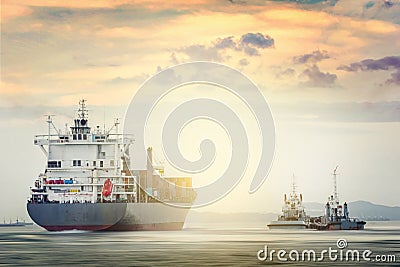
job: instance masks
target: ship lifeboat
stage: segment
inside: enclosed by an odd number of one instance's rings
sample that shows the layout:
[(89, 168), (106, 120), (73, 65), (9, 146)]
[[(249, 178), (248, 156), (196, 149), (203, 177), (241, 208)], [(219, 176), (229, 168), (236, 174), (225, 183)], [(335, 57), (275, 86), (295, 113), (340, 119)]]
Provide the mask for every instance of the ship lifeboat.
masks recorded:
[(103, 196), (105, 197), (109, 197), (111, 195), (112, 191), (113, 185), (110, 179), (107, 179), (104, 183), (102, 191)]

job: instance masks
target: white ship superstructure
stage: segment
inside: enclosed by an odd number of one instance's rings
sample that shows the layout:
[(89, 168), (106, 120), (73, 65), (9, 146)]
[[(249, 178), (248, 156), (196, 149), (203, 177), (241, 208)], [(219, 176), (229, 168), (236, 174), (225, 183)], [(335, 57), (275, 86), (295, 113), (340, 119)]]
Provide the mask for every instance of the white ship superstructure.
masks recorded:
[[(137, 189), (136, 176), (129, 175), (129, 172), (123, 168), (124, 163), (124, 157), (123, 153), (128, 150), (129, 142), (122, 140), (123, 135), (118, 133), (118, 121), (116, 121), (113, 128), (107, 131), (101, 130), (98, 126), (93, 132), (88, 122), (88, 112), (85, 104), (85, 100), (81, 100), (78, 112), (78, 118), (74, 120), (74, 125), (64, 132), (60, 132), (54, 126), (50, 115), (48, 116), (49, 132), (47, 135), (37, 135), (34, 140), (34, 144), (39, 146), (48, 158), (47, 165), (45, 172), (41, 174), (36, 182), (38, 189), (33, 194), (33, 201), (37, 202), (46, 201), (62, 203), (69, 202), (78, 202), (82, 203), (89, 202), (93, 203), (100, 202), (104, 200), (113, 202), (120, 201), (131, 201), (136, 197)], [(106, 197), (102, 192), (103, 184), (107, 179), (111, 180), (113, 187), (112, 193)], [(50, 133), (53, 126), (56, 134)]]
[(304, 208), (302, 204), (303, 199), (302, 198), (302, 194), (297, 194), (296, 189), (295, 181), (293, 175), (292, 191), (289, 195), (289, 199), (285, 193), (284, 196), (284, 204), (282, 208), (282, 215), (279, 216), (277, 221), (273, 221), (267, 225), (270, 229), (281, 229), (281, 228), (285, 229), (289, 228), (294, 229), (303, 229), (307, 227), (307, 223), (309, 218), (306, 214)]
[[(129, 153), (129, 147), (133, 141), (132, 136), (123, 135), (118, 133), (118, 121), (116, 120), (112, 128), (108, 130), (102, 129), (98, 126), (93, 130), (89, 125), (88, 112), (85, 99), (79, 102), (79, 109), (71, 127), (62, 132), (55, 127), (51, 116), (48, 116), (48, 134), (35, 136), (34, 144), (39, 146), (47, 157), (47, 164), (44, 173), (40, 174), (33, 187), (27, 208), (32, 219), (38, 224), (49, 230), (81, 229), (98, 230), (106, 229), (119, 230), (162, 229), (177, 228), (182, 227), (188, 209), (173, 208), (160, 202), (160, 195), (171, 201), (191, 203), (194, 199), (190, 178), (170, 178), (162, 179), (159, 171), (154, 170), (152, 163), (151, 148), (149, 150), (147, 170), (138, 170), (131, 172), (128, 167)], [(187, 190), (175, 190), (176, 186), (185, 183)]]

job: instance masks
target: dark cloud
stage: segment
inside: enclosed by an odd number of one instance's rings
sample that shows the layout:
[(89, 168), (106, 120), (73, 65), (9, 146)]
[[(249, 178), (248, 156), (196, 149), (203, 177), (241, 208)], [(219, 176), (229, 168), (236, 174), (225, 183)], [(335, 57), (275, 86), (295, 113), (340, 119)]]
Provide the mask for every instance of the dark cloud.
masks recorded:
[(235, 37), (231, 36), (228, 36), (230, 37), (222, 38), (218, 38), (215, 42), (214, 47), (218, 49), (224, 49), (228, 48), (235, 49), (237, 45), (233, 39)]
[(296, 64), (315, 63), (316, 63), (324, 59), (326, 59), (331, 58), (326, 50), (317, 50), (310, 53), (301, 55), (293, 58), (293, 62)]
[(249, 33), (242, 35), (242, 36), (238, 44), (238, 48), (246, 53), (247, 55), (252, 56), (257, 56), (260, 54), (259, 53), (258, 49), (271, 48), (275, 47), (274, 46), (274, 39), (268, 35), (264, 35), (260, 33)]
[(396, 71), (390, 75), (393, 77), (386, 80), (386, 84), (395, 84), (400, 85), (399, 72), (400, 74), (400, 56), (388, 56), (383, 58), (377, 59), (366, 59), (359, 62), (352, 63), (349, 65), (341, 65), (336, 69), (341, 70), (352, 72), (363, 71), (369, 71), (390, 70), (394, 70)]
[(320, 71), (317, 65), (314, 64), (314, 65), (307, 69), (303, 71), (302, 75), (308, 77), (308, 82), (307, 80), (304, 84), (308, 86), (315, 87), (330, 87), (334, 84), (337, 79), (337, 75), (336, 74), (332, 74), (328, 72), (325, 73)]
[[(230, 36), (223, 38), (219, 38), (214, 41), (208, 46), (200, 44), (196, 44), (181, 48), (179, 51), (189, 56), (191, 60), (203, 60), (222, 61), (223, 57), (222, 52), (228, 50), (242, 51), (249, 56), (259, 56), (261, 48), (262, 49), (270, 48), (274, 47), (274, 39), (268, 35), (265, 35), (261, 33), (247, 33), (243, 34), (239, 40), (235, 39), (234, 36)], [(174, 63), (178, 61), (175, 52), (170, 56)], [(244, 63), (246, 63), (243, 60), (241, 64)]]
[(393, 6), (395, 4), (393, 2), (389, 0), (385, 0), (384, 3), (385, 7), (389, 8)]
[(264, 35), (260, 33), (248, 33), (241, 36), (240, 43), (242, 45), (250, 45), (255, 47), (262, 48), (273, 47), (274, 45), (274, 39), (267, 35)]
[(396, 69), (400, 69), (400, 56), (389, 56), (379, 59), (376, 60), (372, 59), (366, 59), (359, 62), (353, 63), (347, 66), (346, 65), (342, 65), (337, 68), (338, 70), (353, 71), (365, 71), (384, 70), (388, 70), (392, 68)]

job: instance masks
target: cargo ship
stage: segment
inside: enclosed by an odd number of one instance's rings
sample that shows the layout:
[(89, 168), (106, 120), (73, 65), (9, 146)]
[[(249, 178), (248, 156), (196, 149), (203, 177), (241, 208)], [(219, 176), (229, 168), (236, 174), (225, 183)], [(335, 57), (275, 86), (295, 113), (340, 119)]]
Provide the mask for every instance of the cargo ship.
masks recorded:
[(320, 230), (363, 230), (366, 222), (349, 216), (349, 210), (348, 205), (345, 201), (343, 205), (341, 205), (339, 199), (337, 189), (337, 171), (338, 167), (337, 165), (332, 174), (333, 176), (333, 194), (328, 197), (328, 200), (325, 206), (325, 211), (323, 216), (311, 218), (308, 228)]
[(293, 175), (292, 187), (292, 191), (289, 195), (289, 199), (284, 193), (284, 203), (282, 209), (282, 215), (280, 215), (276, 221), (272, 221), (267, 225), (269, 229), (306, 229), (308, 225), (309, 218), (306, 214), (305, 210), (302, 204), (303, 199), (302, 194), (297, 194), (296, 190), (295, 179)]
[[(109, 230), (120, 231), (143, 230), (178, 230), (182, 228), (191, 204), (197, 196), (192, 188), (192, 180), (188, 177), (165, 177), (163, 167), (153, 167), (152, 148), (147, 148), (147, 165), (145, 170), (130, 170), (129, 146), (134, 142), (133, 136), (118, 133), (118, 119), (108, 131), (97, 126), (93, 129), (89, 125), (89, 118), (85, 100), (80, 100), (78, 111), (71, 127), (66, 127), (64, 131), (58, 130), (53, 123), (52, 116), (47, 116), (48, 134), (34, 136), (34, 144), (40, 147), (47, 159), (45, 171), (34, 180), (34, 186), (30, 188), (30, 194), (27, 204), (27, 210), (32, 220), (38, 225), (50, 231), (75, 230)], [(180, 208), (176, 206), (184, 206), (187, 208)]]

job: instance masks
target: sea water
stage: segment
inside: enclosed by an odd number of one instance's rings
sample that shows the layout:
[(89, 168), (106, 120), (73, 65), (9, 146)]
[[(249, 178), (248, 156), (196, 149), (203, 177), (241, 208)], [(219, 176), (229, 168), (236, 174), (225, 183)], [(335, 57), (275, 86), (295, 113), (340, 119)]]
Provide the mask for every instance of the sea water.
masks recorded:
[[(90, 232), (80, 231), (48, 232), (36, 226), (0, 228), (0, 266), (164, 266), (257, 266), (274, 264), (296, 266), (342, 266), (346, 265), (357, 266), (400, 266), (400, 221), (390, 221), (386, 222), (368, 222), (364, 231), (326, 231), (304, 230), (271, 230), (261, 227), (248, 228), (214, 224), (204, 225), (186, 225), (182, 231), (108, 232)], [(346, 260), (345, 253), (350, 250), (358, 250), (361, 259)], [(328, 253), (321, 256), (322, 250), (336, 250), (336, 259), (330, 259)], [(370, 250), (369, 261), (363, 259), (361, 254), (366, 250)], [(310, 250), (316, 251), (316, 260), (307, 257)], [(386, 262), (377, 262), (376, 255), (385, 257)], [(286, 254), (279, 259), (277, 254), (279, 250), (283, 250)], [(338, 240), (346, 243), (346, 247), (338, 248)], [(395, 255), (395, 262), (388, 260), (390, 255)], [(306, 250), (304, 260), (300, 255)], [(299, 254), (299, 259), (296, 258), (296, 250)], [(270, 258), (271, 250), (275, 251)], [(294, 260), (289, 257), (289, 252)], [(342, 259), (339, 258), (342, 251)]]

